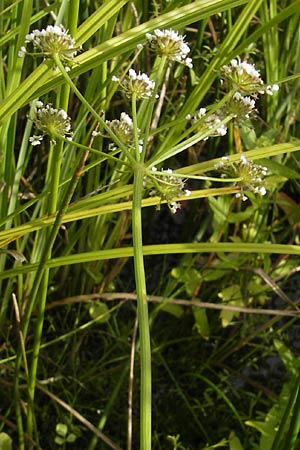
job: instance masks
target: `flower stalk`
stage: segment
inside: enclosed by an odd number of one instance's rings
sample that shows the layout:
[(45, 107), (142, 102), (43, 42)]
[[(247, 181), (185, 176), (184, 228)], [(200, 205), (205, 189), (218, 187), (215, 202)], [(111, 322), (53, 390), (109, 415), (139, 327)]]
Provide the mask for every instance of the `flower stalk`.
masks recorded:
[(143, 187), (144, 167), (137, 163), (134, 168), (133, 198), (132, 221), (134, 268), (137, 297), (139, 330), (140, 350), (141, 378), (140, 403), (140, 450), (151, 450), (151, 419), (152, 409), (151, 402), (152, 392), (151, 369), (151, 354), (150, 333), (145, 275), (143, 252), (142, 233), (142, 217), (141, 210)]

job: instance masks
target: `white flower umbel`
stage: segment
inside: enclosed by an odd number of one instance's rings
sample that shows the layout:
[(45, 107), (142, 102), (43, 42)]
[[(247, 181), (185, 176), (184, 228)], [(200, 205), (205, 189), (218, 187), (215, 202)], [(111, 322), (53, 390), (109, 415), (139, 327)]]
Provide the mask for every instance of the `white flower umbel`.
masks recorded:
[(161, 55), (165, 55), (169, 60), (176, 61), (185, 65), (190, 68), (194, 67), (193, 66), (191, 57), (186, 56), (190, 53), (190, 48), (186, 42), (184, 41), (185, 37), (181, 35), (177, 32), (171, 29), (162, 30), (158, 29), (154, 29), (154, 34), (147, 33), (146, 37), (149, 42), (151, 47), (157, 54)]
[(223, 106), (222, 110), (224, 115), (232, 115), (236, 124), (240, 123), (249, 118), (251, 114), (255, 111), (255, 100), (249, 96), (244, 96), (239, 92), (235, 92), (231, 99)]
[(155, 86), (155, 82), (149, 79), (148, 75), (144, 73), (136, 73), (134, 69), (129, 69), (128, 76), (126, 80), (128, 92), (135, 93), (138, 99), (151, 97)]
[[(62, 62), (71, 61), (77, 55), (79, 48), (75, 48), (75, 41), (61, 24), (60, 26), (54, 25), (55, 26), (50, 25), (45, 29), (39, 30), (37, 29), (26, 35), (25, 40), (26, 46), (22, 46), (18, 53), (20, 57), (24, 57), (26, 53), (31, 54), (35, 54), (38, 56), (43, 56), (47, 58), (53, 58), (54, 55), (59, 58)], [(26, 50), (29, 45), (31, 51)]]
[(58, 109), (54, 108), (49, 104), (43, 106), (42, 102), (39, 102), (39, 106), (35, 110), (33, 119), (36, 129), (40, 131), (42, 135), (34, 135), (29, 139), (32, 145), (36, 146), (40, 144), (42, 140), (45, 135), (49, 135), (51, 137), (51, 141), (55, 143), (55, 138), (63, 137), (64, 138), (70, 139), (72, 135), (71, 128), (71, 119), (63, 109)]
[(192, 123), (195, 123), (199, 121), (199, 126), (196, 130), (206, 132), (207, 136), (204, 140), (208, 140), (208, 137), (212, 137), (223, 136), (227, 134), (227, 129), (228, 129), (226, 124), (222, 123), (223, 118), (225, 117), (222, 110), (218, 110), (212, 114), (207, 114), (206, 108), (201, 107), (197, 115), (191, 118)]
[(155, 82), (151, 80), (146, 73), (136, 73), (134, 69), (129, 69), (128, 75), (124, 79), (123, 81), (120, 81), (118, 77), (114, 76), (112, 77), (112, 81), (119, 83), (128, 96), (132, 97), (132, 94), (135, 94), (137, 99), (149, 98), (152, 96), (155, 86)]
[[(120, 116), (120, 119), (115, 119), (111, 121), (106, 120), (106, 123), (124, 144), (129, 145), (129, 146), (134, 145), (134, 129), (133, 122), (130, 116), (124, 112), (122, 112)], [(138, 130), (139, 134), (140, 130)]]
[(260, 72), (256, 70), (254, 65), (249, 63), (246, 61), (241, 61), (238, 59), (232, 59), (229, 65), (224, 65), (221, 69), (221, 75), (227, 85), (228, 89), (229, 90), (233, 89), (244, 94), (255, 95), (262, 92), (264, 83), (260, 76)]
[(236, 195), (239, 199), (240, 198), (246, 201), (247, 197), (244, 192), (246, 189), (262, 196), (266, 194), (266, 188), (264, 184), (264, 178), (267, 174), (267, 168), (263, 166), (256, 164), (249, 160), (242, 154), (239, 160), (234, 162), (230, 161), (229, 157), (223, 157), (219, 163), (215, 165), (215, 169), (222, 172), (222, 178), (237, 178), (235, 185), (240, 186), (241, 192)]
[(239, 92), (243, 95), (247, 94), (255, 97), (259, 94), (266, 94), (271, 95), (279, 90), (278, 84), (269, 85), (265, 85), (261, 77), (260, 71), (255, 68), (254, 64), (251, 64), (246, 61), (242, 61), (238, 58), (231, 60), (230, 65), (224, 65), (221, 69), (222, 82), (227, 86), (228, 91), (232, 89), (235, 91)]
[(156, 167), (153, 165), (144, 180), (144, 187), (150, 190), (150, 196), (159, 196), (161, 199), (166, 201), (171, 212), (176, 213), (181, 206), (179, 202), (175, 201), (174, 202), (174, 198), (184, 195), (187, 197), (191, 195), (191, 191), (185, 188), (185, 180), (173, 173), (173, 170), (169, 168), (158, 171)]

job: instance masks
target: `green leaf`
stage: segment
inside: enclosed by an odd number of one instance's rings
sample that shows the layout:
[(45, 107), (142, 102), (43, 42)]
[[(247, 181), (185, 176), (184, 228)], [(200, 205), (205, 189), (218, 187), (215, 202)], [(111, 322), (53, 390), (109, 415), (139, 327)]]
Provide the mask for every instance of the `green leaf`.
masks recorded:
[[(287, 382), (283, 386), (283, 387), (278, 400), (275, 404), (269, 411), (266, 415), (263, 421), (254, 420), (246, 421), (246, 425), (253, 427), (261, 433), (260, 444), (260, 450), (270, 450), (277, 437), (278, 424), (280, 423), (283, 417), (290, 395), (290, 388)], [(280, 446), (276, 447), (280, 449)]]
[[(242, 296), (239, 285), (232, 285), (222, 290), (218, 295), (223, 301), (227, 305), (239, 306), (243, 306)], [(221, 313), (220, 312), (220, 317), (222, 321), (222, 326), (227, 327), (230, 323), (234, 317), (238, 317), (240, 313), (234, 311), (223, 309)]]
[(269, 171), (276, 175), (289, 179), (296, 179), (300, 177), (300, 175), (299, 171), (294, 170), (291, 168), (274, 160), (270, 159), (263, 159), (259, 161), (260, 165), (266, 166)]
[(182, 317), (184, 311), (182, 306), (177, 304), (171, 303), (164, 303), (160, 309), (161, 310), (162, 310), (169, 313), (178, 318)]
[(7, 254), (11, 256), (17, 261), (24, 262), (26, 261), (26, 257), (21, 253), (15, 250), (0, 249), (0, 254), (3, 253)]
[(56, 426), (56, 433), (60, 436), (64, 438), (66, 437), (68, 432), (68, 428), (67, 425), (66, 425), (62, 423), (58, 423)]
[(201, 336), (205, 339), (209, 339), (210, 335), (210, 330), (209, 323), (207, 318), (206, 309), (202, 308), (193, 307), (193, 313), (195, 321), (195, 327)]
[(230, 432), (229, 441), (229, 450), (244, 450), (244, 448), (241, 443), (239, 439), (235, 434), (234, 431), (232, 431)]
[(97, 319), (98, 324), (99, 323), (104, 323), (108, 321), (110, 317), (109, 309), (105, 303), (99, 302), (98, 301), (91, 304), (93, 305), (89, 307), (89, 313), (92, 319)]
[(279, 354), (280, 357), (287, 370), (293, 375), (297, 375), (300, 365), (300, 359), (299, 357), (295, 357), (289, 349), (282, 341), (278, 339), (274, 339), (274, 345)]
[(71, 433), (70, 433), (67, 438), (66, 441), (70, 443), (75, 442), (77, 438), (77, 436), (75, 434)]
[(12, 450), (12, 440), (10, 436), (8, 434), (4, 432), (0, 432), (0, 450)]
[(56, 436), (54, 440), (54, 441), (56, 444), (61, 446), (62, 445), (65, 443), (65, 439), (61, 437), (57, 436)]
[(202, 279), (201, 275), (200, 275), (199, 271), (193, 268), (179, 267), (172, 269), (171, 273), (173, 277), (177, 279), (180, 282), (184, 283), (186, 291), (189, 296), (192, 296), (197, 286)]

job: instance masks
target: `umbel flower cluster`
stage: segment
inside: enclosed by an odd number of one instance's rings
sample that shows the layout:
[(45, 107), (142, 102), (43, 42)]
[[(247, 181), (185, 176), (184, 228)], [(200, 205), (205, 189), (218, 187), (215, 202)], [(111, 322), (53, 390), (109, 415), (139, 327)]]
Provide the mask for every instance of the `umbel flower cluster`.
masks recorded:
[(247, 190), (251, 191), (256, 194), (265, 195), (266, 193), (266, 189), (264, 185), (264, 178), (267, 174), (267, 168), (263, 166), (254, 163), (246, 158), (242, 153), (239, 160), (235, 162), (230, 161), (228, 157), (223, 157), (220, 162), (215, 165), (215, 169), (222, 172), (222, 178), (237, 178), (236, 185), (240, 186), (242, 192), (236, 193), (237, 198), (241, 197), (244, 202), (248, 198), (243, 191)]
[(112, 81), (120, 83), (120, 85), (128, 96), (130, 97), (134, 94), (138, 100), (145, 98), (151, 98), (152, 94), (155, 87), (155, 82), (149, 79), (148, 75), (144, 73), (136, 73), (134, 69), (129, 69), (128, 75), (125, 77), (123, 81), (119, 81), (121, 80), (115, 76), (112, 77)]
[(222, 117), (222, 112), (220, 109), (215, 112), (216, 113), (208, 114), (206, 108), (202, 107), (197, 114), (193, 118), (191, 115), (187, 115), (186, 118), (187, 120), (191, 120), (192, 123), (198, 124), (197, 131), (201, 131), (207, 136), (203, 139), (206, 140), (210, 137), (221, 136), (226, 135), (227, 131), (227, 125), (221, 121), (225, 117)]
[(146, 36), (152, 50), (154, 50), (156, 54), (161, 55), (165, 55), (169, 60), (178, 62), (183, 64), (190, 68), (194, 67), (193, 66), (191, 57), (186, 56), (190, 53), (190, 48), (186, 42), (184, 41), (185, 37), (181, 35), (177, 32), (171, 29), (163, 30), (155, 29), (153, 34), (147, 33)]
[[(134, 127), (132, 119), (129, 115), (124, 112), (122, 112), (119, 119), (115, 119), (111, 121), (106, 120), (106, 125), (112, 130), (122, 143), (123, 143), (128, 147), (134, 146)], [(142, 152), (142, 142), (143, 141), (139, 140), (139, 151)], [(110, 149), (114, 151), (115, 147), (113, 144)], [(139, 136), (140, 131), (138, 128), (137, 132)]]
[(256, 98), (258, 94), (266, 94), (273, 95), (274, 92), (278, 91), (279, 88), (277, 84), (265, 86), (260, 74), (253, 64), (251, 64), (246, 61), (241, 61), (238, 59), (232, 59), (229, 65), (224, 65), (221, 69), (222, 82), (226, 85), (227, 91), (234, 90), (232, 91), (238, 92), (242, 95), (249, 95)]
[(185, 181), (181, 178), (177, 177), (173, 172), (172, 169), (162, 169), (159, 173), (155, 166), (152, 166), (151, 171), (144, 179), (144, 187), (150, 190), (150, 196), (159, 196), (161, 199), (166, 201), (170, 211), (174, 214), (181, 208), (181, 204), (173, 199), (175, 198), (184, 195), (188, 197), (191, 193), (188, 189), (185, 189)]
[(50, 25), (45, 29), (39, 30), (37, 29), (26, 35), (25, 40), (25, 44), (31, 47), (32, 52), (28, 52), (26, 46), (22, 46), (18, 53), (19, 57), (23, 57), (27, 54), (33, 54), (47, 58), (52, 58), (56, 56), (64, 63), (72, 61), (77, 54), (79, 49), (75, 47), (75, 41), (62, 25), (59, 26), (55, 25)]
[(57, 109), (52, 107), (52, 105), (48, 104), (44, 106), (42, 101), (36, 102), (36, 106), (33, 119), (36, 129), (42, 133), (29, 138), (30, 143), (34, 146), (40, 145), (45, 135), (50, 135), (52, 144), (56, 142), (56, 138), (62, 137), (64, 138), (71, 139), (72, 134), (71, 131), (71, 119), (63, 109)]
[(253, 64), (237, 59), (232, 59), (229, 65), (225, 65), (221, 68), (222, 84), (230, 95), (226, 103), (219, 108), (214, 114), (207, 114), (206, 108), (201, 107), (198, 113), (193, 117), (187, 115), (187, 119), (191, 119), (192, 123), (199, 123), (197, 130), (206, 132), (206, 138), (214, 136), (224, 136), (227, 132), (226, 118), (234, 121), (234, 125), (238, 125), (250, 117), (255, 111), (255, 101), (259, 94), (264, 94), (273, 95), (280, 87), (276, 84), (266, 86), (261, 78), (260, 73)]

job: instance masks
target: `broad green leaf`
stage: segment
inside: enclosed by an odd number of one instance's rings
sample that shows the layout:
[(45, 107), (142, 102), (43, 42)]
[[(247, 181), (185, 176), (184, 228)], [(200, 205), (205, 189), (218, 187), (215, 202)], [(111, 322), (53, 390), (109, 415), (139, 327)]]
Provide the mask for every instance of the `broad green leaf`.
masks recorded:
[(56, 433), (60, 436), (64, 438), (66, 437), (68, 432), (68, 428), (66, 424), (60, 423), (59, 422), (56, 426)]
[(193, 268), (179, 267), (172, 269), (171, 273), (173, 277), (177, 279), (179, 282), (184, 283), (185, 288), (187, 293), (190, 297), (192, 296), (197, 286), (202, 279), (201, 275), (200, 275), (199, 271)]
[(12, 440), (10, 436), (8, 434), (4, 432), (0, 432), (0, 450), (12, 450)]
[(193, 313), (195, 321), (195, 325), (194, 325), (196, 329), (203, 338), (208, 340), (210, 336), (210, 329), (208, 320), (206, 312), (206, 309), (202, 308), (193, 307)]
[(288, 179), (296, 179), (300, 177), (300, 175), (299, 171), (293, 169), (285, 165), (274, 160), (269, 158), (267, 160), (266, 158), (259, 161), (260, 164), (267, 167), (268, 170), (273, 174), (275, 174)]
[(260, 444), (260, 450), (270, 450), (274, 441), (276, 438), (276, 431), (278, 430), (278, 426), (282, 418), (289, 399), (290, 393), (290, 388), (286, 382), (283, 387), (278, 400), (275, 404), (266, 415), (264, 421), (253, 420), (245, 421), (246, 425), (250, 426), (256, 429), (261, 433)]
[[(221, 298), (225, 305), (239, 306), (243, 306), (242, 296), (239, 285), (231, 285), (221, 291), (218, 295)], [(230, 323), (234, 317), (237, 317), (241, 314), (239, 312), (223, 309), (220, 314), (220, 319), (221, 317), (223, 327), (227, 327)]]
[(183, 306), (172, 303), (166, 303), (161, 306), (160, 310), (167, 312), (178, 318), (181, 318), (183, 315), (184, 311)]
[(230, 433), (229, 440), (229, 450), (244, 450), (244, 448), (241, 443), (239, 439), (234, 432), (235, 431), (231, 431)]
[(280, 357), (286, 368), (291, 374), (295, 375), (298, 373), (300, 365), (300, 358), (293, 355), (291, 351), (289, 349), (282, 341), (278, 339), (274, 339), (274, 345), (280, 356)]
[(98, 301), (91, 304), (93, 305), (89, 307), (89, 313), (92, 319), (97, 319), (98, 324), (99, 323), (104, 323), (108, 321), (110, 317), (109, 309), (105, 303), (99, 302)]

